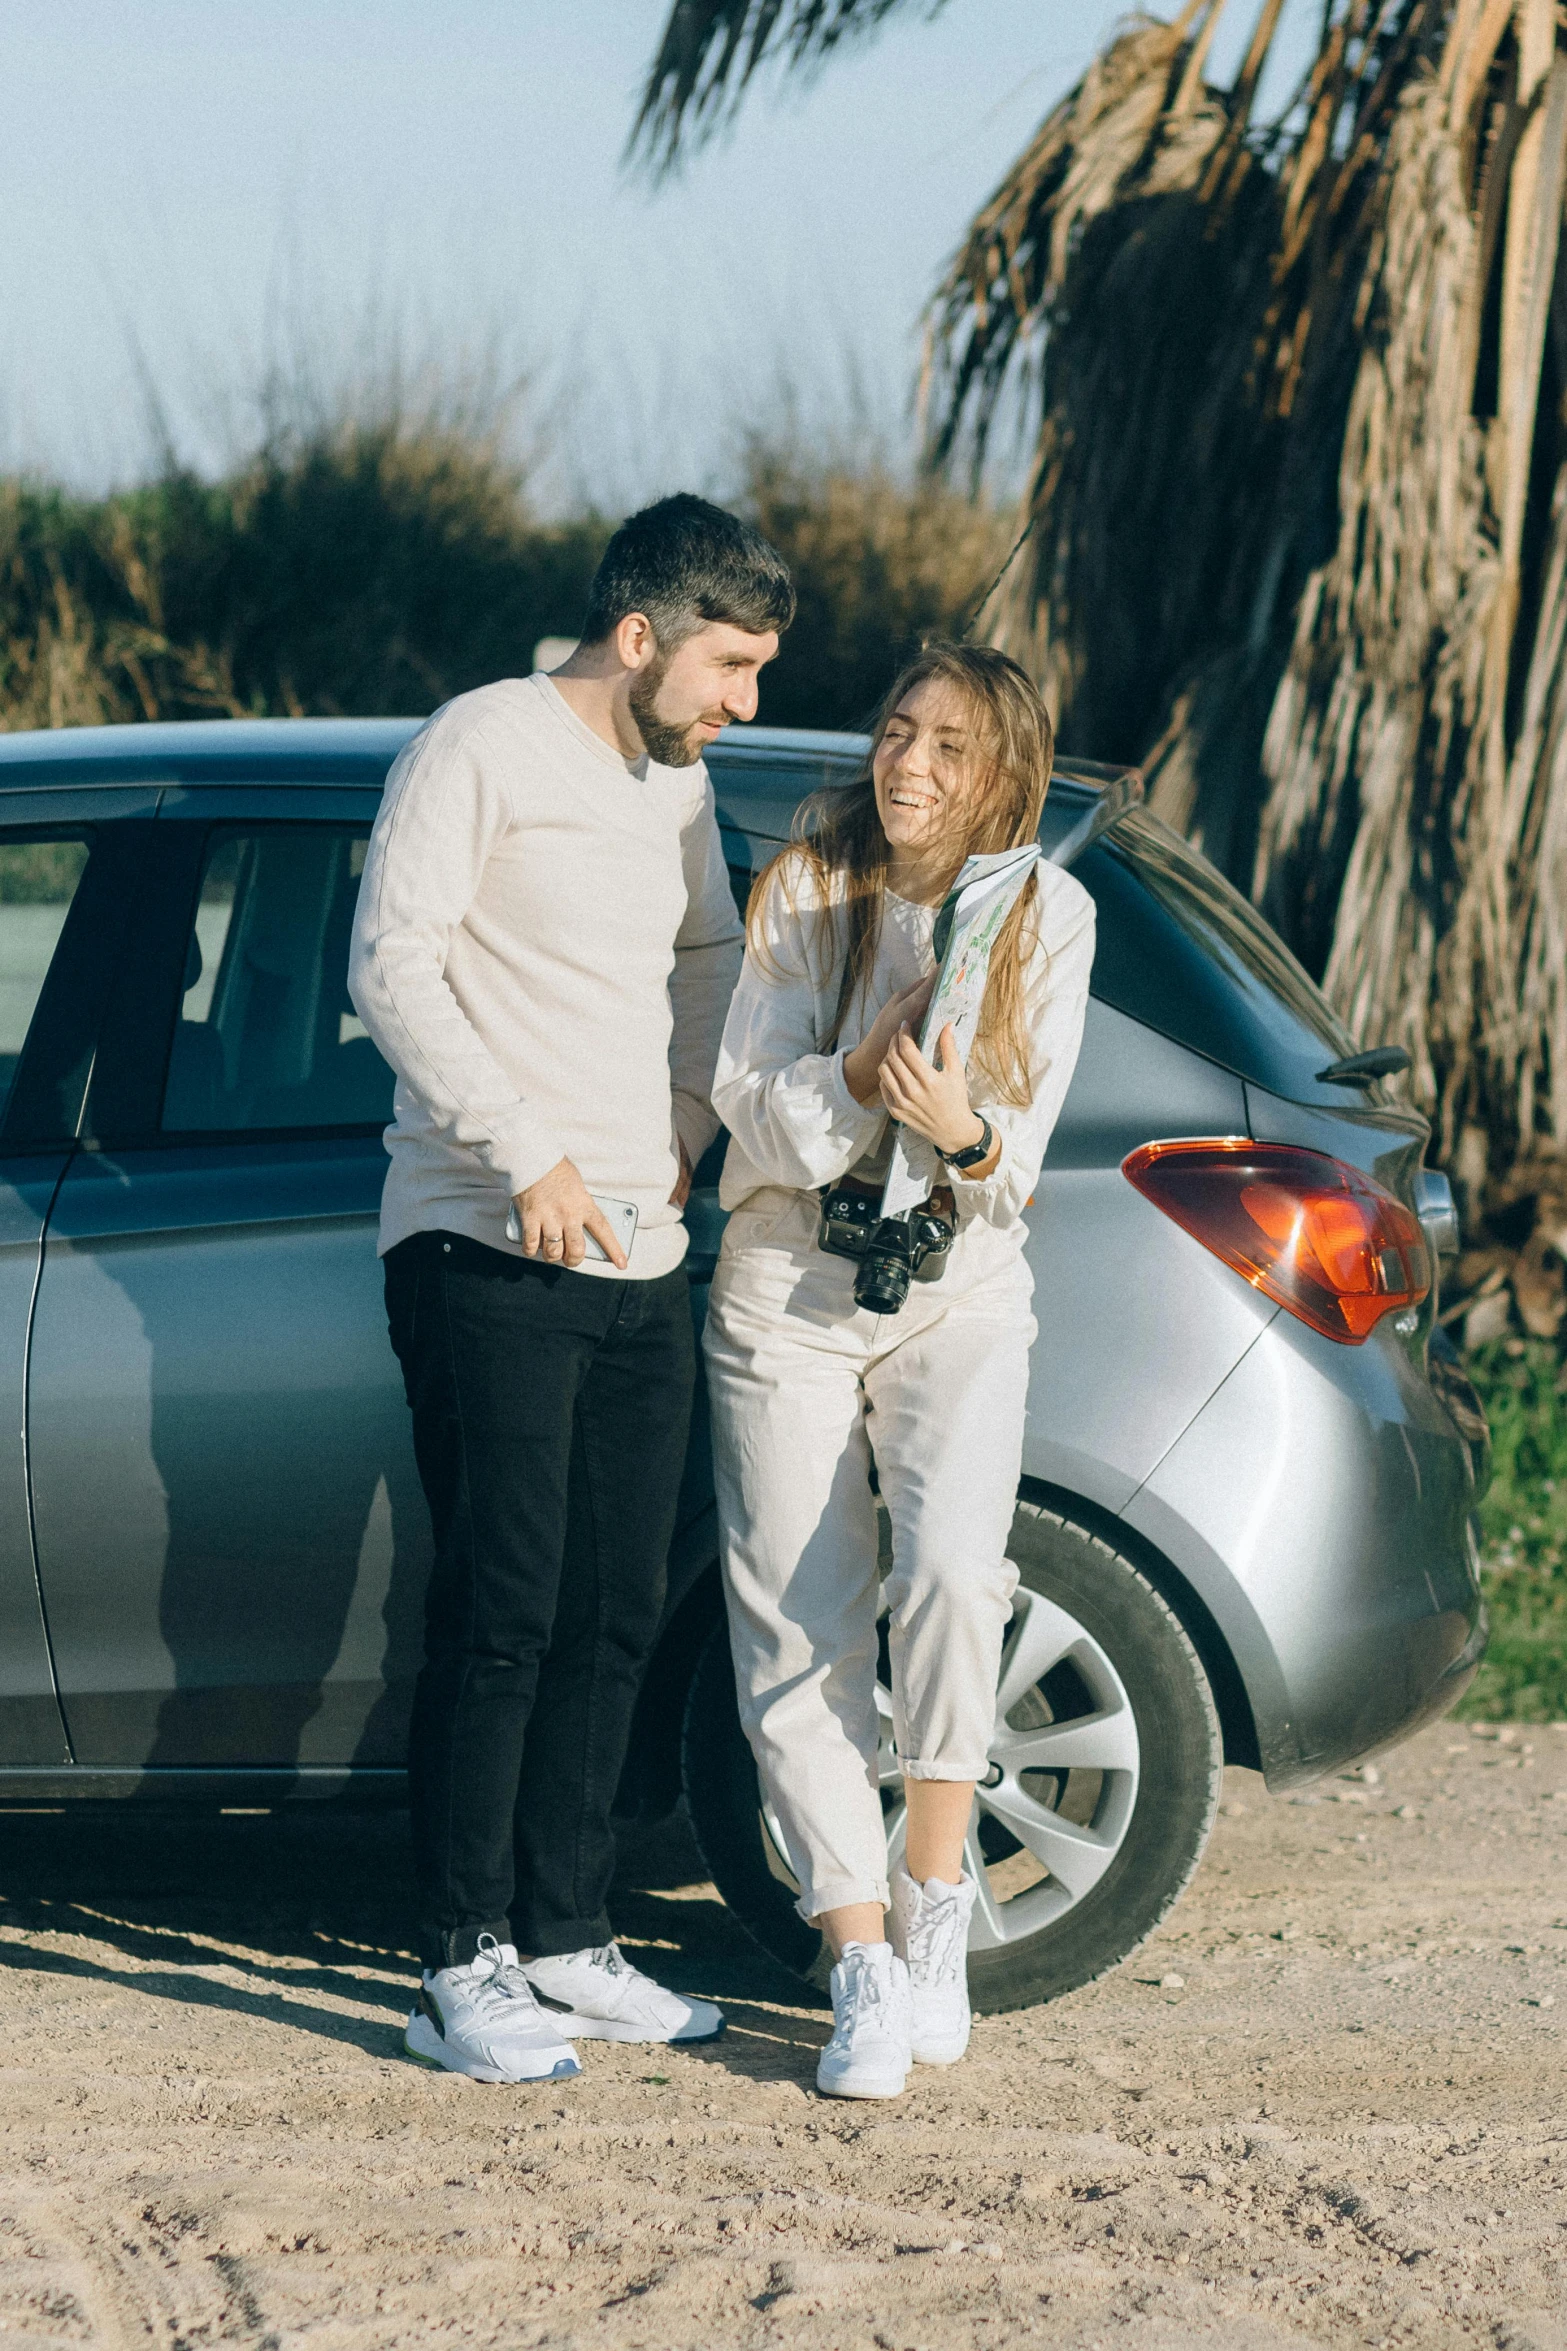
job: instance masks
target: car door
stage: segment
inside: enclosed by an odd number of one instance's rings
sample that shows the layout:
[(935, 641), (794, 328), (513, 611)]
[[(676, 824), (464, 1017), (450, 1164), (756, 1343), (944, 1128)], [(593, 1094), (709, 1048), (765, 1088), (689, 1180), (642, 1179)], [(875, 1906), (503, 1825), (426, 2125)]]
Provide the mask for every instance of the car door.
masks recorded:
[(78, 1765), (114, 1769), (322, 1774), (401, 1765), (429, 1545), (398, 1372), (387, 1341), (375, 1239), (392, 1083), (345, 994), (349, 927), (376, 796), (355, 791), (216, 787), (167, 791), (156, 827), (157, 855), (98, 1050), (78, 1149), (58, 1186), (38, 1288), (29, 1377), (30, 1460), (38, 1561), (64, 1718)]
[(69, 1757), (55, 1689), (33, 1546), (26, 1484), (25, 1375), (29, 1324), (48, 1209), (72, 1149), (101, 1012), (158, 795), (156, 787), (124, 791), (16, 790), (0, 795), (0, 1769), (59, 1768)]

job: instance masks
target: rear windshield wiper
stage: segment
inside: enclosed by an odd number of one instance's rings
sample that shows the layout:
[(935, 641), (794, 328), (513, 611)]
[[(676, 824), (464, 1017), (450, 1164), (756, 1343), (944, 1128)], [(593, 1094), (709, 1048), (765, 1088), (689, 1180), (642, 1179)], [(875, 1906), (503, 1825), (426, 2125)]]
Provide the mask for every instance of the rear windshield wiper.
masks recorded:
[(1411, 1057), (1405, 1049), (1394, 1046), (1381, 1046), (1336, 1060), (1316, 1073), (1316, 1082), (1360, 1086), (1368, 1086), (1383, 1078), (1399, 1074), (1411, 1068)]

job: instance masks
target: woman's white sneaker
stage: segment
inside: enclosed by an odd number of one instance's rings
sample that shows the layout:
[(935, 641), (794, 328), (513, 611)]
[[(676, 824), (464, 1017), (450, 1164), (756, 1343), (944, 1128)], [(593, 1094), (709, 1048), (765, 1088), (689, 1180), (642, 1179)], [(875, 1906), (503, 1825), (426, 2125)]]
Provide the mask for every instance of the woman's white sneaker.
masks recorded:
[(955, 1886), (933, 1878), (920, 1885), (901, 1866), (894, 1874), (891, 1890), (891, 1931), (893, 1943), (908, 1966), (912, 2006), (911, 2046), (914, 2062), (943, 2066), (958, 2062), (965, 2054), (970, 2038), (971, 2016), (966, 1967), (968, 1936), (978, 1886), (966, 1872)]
[(546, 2002), (552, 2024), (575, 2037), (627, 2043), (688, 2044), (713, 2040), (725, 2031), (724, 2013), (711, 2003), (675, 1994), (630, 1964), (613, 1941), (605, 1946), (528, 1960), (523, 1969), (535, 1992)]
[(496, 2084), (565, 2079), (581, 2072), (577, 2056), (554, 2020), (543, 2013), (518, 1965), (516, 1949), (484, 1935), (473, 1963), (424, 1973), (419, 2002), (408, 2018), (404, 2039), (405, 2051), (418, 2062)]
[(826, 2095), (860, 2099), (892, 2098), (903, 2092), (911, 2059), (911, 2017), (908, 1971), (889, 1943), (848, 1943), (830, 1977), (835, 2029), (817, 2064), (817, 2089)]

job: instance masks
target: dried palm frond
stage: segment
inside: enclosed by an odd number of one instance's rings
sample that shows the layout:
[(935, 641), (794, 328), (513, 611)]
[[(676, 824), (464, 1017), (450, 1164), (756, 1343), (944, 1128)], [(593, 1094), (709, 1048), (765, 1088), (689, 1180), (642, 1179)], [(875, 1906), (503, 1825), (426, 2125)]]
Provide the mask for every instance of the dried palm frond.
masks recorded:
[(1225, 107), (1196, 72), (1223, 0), (1191, 0), (1172, 24), (1139, 23), (1115, 41), (1046, 121), (972, 228), (933, 303), (924, 391), (934, 459), (942, 463), (964, 447), (981, 464), (1010, 379), (1040, 400), (1041, 416), (1026, 508), (1035, 532), (988, 618), (994, 635), (1030, 660), (1083, 748), (1129, 726), (1141, 750), (1156, 729), (1167, 683), (1149, 668), (1147, 646), (1177, 644), (1215, 592), (1210, 555), (1229, 545), (1268, 458), (1251, 431), (1210, 441), (1200, 392), (1238, 303), (1256, 313), (1270, 237), (1271, 190), (1258, 178), (1234, 192), (1216, 234), (1196, 195), (1225, 150), (1232, 124)]
[(870, 35), (899, 7), (918, 6), (928, 18), (938, 13), (946, 0), (675, 0), (644, 89), (627, 152), (641, 155), (658, 173), (670, 170), (683, 148), (702, 143), (731, 116), (758, 69), (772, 55), (794, 70), (823, 61), (848, 41)]
[[(1405, 1042), (1446, 1147), (1471, 1167), (1567, 1142), (1567, 280), (1559, 252), (1567, 158), (1567, 32), (1556, 0), (1320, 0), (1318, 51), (1302, 88), (1271, 124), (1255, 119), (1257, 94), (1291, 0), (1252, 0), (1246, 56), (1227, 89), (1206, 78), (1224, 0), (1187, 0), (1170, 21), (1134, 20), (1046, 119), (969, 232), (933, 298), (924, 385), (932, 458), (982, 463), (1000, 417), (1019, 413), (1034, 434), (1026, 546), (984, 615), (990, 633), (1029, 660), (1057, 703), (1064, 739), (1086, 754), (1143, 757), (1156, 801), (1258, 896), (1366, 1040)], [(880, 21), (880, 7), (682, 3), (673, 17), (639, 129), (659, 122), (668, 148), (789, 29), (803, 57), (825, 54), (822, 24)]]
[(1567, 1143), (1567, 969), (1562, 962), (1567, 822), (1567, 723), (1559, 672), (1567, 631), (1567, 506), (1559, 371), (1547, 339), (1567, 168), (1567, 55), (1558, 56), (1555, 0), (1460, 0), (1446, 10), (1442, 55), (1403, 90), (1389, 150), (1381, 221), (1360, 292), (1367, 328), (1342, 447), (1337, 547), (1307, 583), (1264, 749), (1270, 792), (1259, 839), (1255, 888), (1282, 923), (1327, 940), (1326, 985), (1360, 1033), (1406, 1043), (1450, 1151), (1467, 1124), (1509, 1154), (1531, 1148), (1538, 1127)]
[(1058, 703), (1068, 738), (1080, 749), (1144, 756), (1158, 805), (1229, 869), (1249, 876), (1258, 810), (1256, 752), (1285, 648), (1278, 638), (1330, 522), (1337, 437), (1354, 372), (1353, 294), (1387, 144), (1386, 94), (1418, 54), (1434, 12), (1423, 0), (1349, 0), (1329, 10), (1321, 51), (1281, 130), (1256, 126), (1251, 109), (1284, 12), (1280, 0), (1261, 0), (1234, 84), (1214, 90), (1200, 70), (1225, 0), (1190, 0), (1170, 24), (1137, 24), (1109, 47), (1050, 116), (972, 228), (932, 302), (927, 387), (935, 458), (966, 445), (980, 458), (1007, 382), (1032, 379), (1040, 419), (1028, 501), (1034, 540), (990, 614), (990, 633), (1029, 660)]
[(991, 632), (1025, 653), (1058, 699), (1069, 740), (1092, 752), (1144, 754), (1158, 805), (1252, 887), (1364, 1037), (1406, 1043), (1449, 1150), (1467, 1122), (1512, 1152), (1547, 1134), (1567, 1144), (1567, 585), (1567, 303), (1556, 268), (1567, 157), (1567, 66), (1552, 0), (1333, 0), (1313, 73), (1283, 128), (1260, 133), (1246, 116), (1281, 10), (1263, 0), (1243, 69), (1230, 91), (1207, 90), (1193, 72), (1218, 10), (1197, 0), (1170, 26), (1139, 25), (1113, 44), (1046, 122), (968, 236), (933, 304), (930, 384), (935, 454), (982, 445), (1006, 381), (1032, 366), (1040, 403), (1029, 553), (997, 600)]

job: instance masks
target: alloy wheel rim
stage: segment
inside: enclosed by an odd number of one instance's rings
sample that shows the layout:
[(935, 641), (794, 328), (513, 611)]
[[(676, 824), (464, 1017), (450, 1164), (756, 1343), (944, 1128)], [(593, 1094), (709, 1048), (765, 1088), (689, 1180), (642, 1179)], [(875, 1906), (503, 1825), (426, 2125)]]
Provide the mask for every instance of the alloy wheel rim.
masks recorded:
[[(987, 1782), (978, 1786), (965, 1842), (965, 1867), (978, 1888), (969, 1937), (970, 1951), (996, 1950), (1055, 1925), (1099, 1884), (1121, 1850), (1135, 1810), (1140, 1776), (1140, 1740), (1126, 1687), (1104, 1647), (1068, 1609), (1019, 1583), (1003, 1645)], [(889, 1687), (879, 1677), (876, 1695), (880, 1726), (878, 1773), (886, 1816), (889, 1873), (902, 1861), (907, 1823)], [(773, 1808), (763, 1797), (761, 1808), (769, 1869), (797, 1892)], [(1057, 1713), (1065, 1693), (1071, 1711)]]

